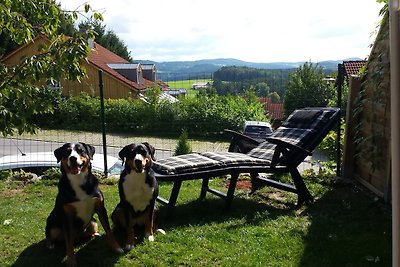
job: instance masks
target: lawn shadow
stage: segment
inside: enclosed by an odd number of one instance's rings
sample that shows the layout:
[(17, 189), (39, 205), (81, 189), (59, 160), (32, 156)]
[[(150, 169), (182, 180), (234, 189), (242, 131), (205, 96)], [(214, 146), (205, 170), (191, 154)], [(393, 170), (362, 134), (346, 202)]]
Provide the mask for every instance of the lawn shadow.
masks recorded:
[(338, 266), (391, 266), (391, 220), (390, 211), (384, 202), (361, 187), (355, 184), (354, 183), (337, 183), (326, 193), (306, 209), (303, 213), (311, 219), (311, 224), (304, 239), (304, 251), (299, 266), (328, 266), (333, 267)]
[[(65, 259), (66, 255), (65, 246), (63, 243), (57, 245), (53, 250), (49, 250), (45, 245), (46, 241), (42, 239), (42, 241), (32, 244), (22, 251), (15, 262), (10, 266), (15, 267), (49, 266), (54, 267), (62, 266), (65, 267)], [(109, 248), (106, 237), (103, 235), (80, 245), (76, 245), (74, 250), (76, 255), (78, 266), (114, 266), (121, 255), (114, 252)]]
[(29, 246), (22, 251), (15, 262), (10, 266), (15, 267), (20, 267), (43, 266), (55, 266), (53, 267), (62, 266), (66, 266), (63, 262), (65, 255), (65, 246), (64, 249), (57, 248), (53, 250), (48, 250), (45, 243), (45, 239)]
[[(163, 205), (159, 204), (158, 227), (165, 229), (172, 229), (178, 227), (190, 225), (205, 225), (210, 223), (221, 222), (234, 219), (244, 219), (247, 224), (260, 224), (260, 213), (264, 217), (268, 217), (268, 219), (273, 220), (281, 216), (292, 213), (295, 209), (295, 205), (288, 202), (278, 204), (276, 203), (261, 201), (253, 196), (245, 196), (241, 195), (234, 198), (231, 207), (228, 209), (225, 208), (225, 201), (219, 198), (213, 197), (207, 197), (203, 199), (198, 199), (180, 204), (178, 202), (171, 214), (167, 213), (167, 207)], [(261, 195), (257, 198), (264, 197), (264, 196)]]

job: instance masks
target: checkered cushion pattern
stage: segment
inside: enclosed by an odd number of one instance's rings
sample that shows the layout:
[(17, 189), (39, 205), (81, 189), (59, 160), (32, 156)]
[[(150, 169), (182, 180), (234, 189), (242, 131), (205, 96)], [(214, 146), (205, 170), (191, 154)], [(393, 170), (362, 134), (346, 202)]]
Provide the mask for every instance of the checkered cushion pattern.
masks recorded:
[(273, 156), (276, 145), (274, 144), (272, 144), (267, 141), (265, 141), (249, 152), (246, 154), (249, 156), (257, 158), (266, 160), (271, 161)]
[(316, 132), (316, 131), (312, 129), (294, 128), (289, 128), (281, 126), (271, 135), (271, 138), (276, 138), (288, 143), (302, 147), (305, 144), (312, 138), (313, 138)]
[(269, 159), (264, 159), (250, 156), (242, 153), (228, 152), (206, 152), (200, 154), (214, 160), (218, 161), (225, 166), (249, 165), (261, 165), (263, 166), (271, 164)]
[(174, 174), (195, 171), (200, 169), (205, 170), (210, 169), (221, 166), (221, 162), (212, 159), (197, 153), (193, 153), (189, 154), (183, 155), (169, 157), (169, 158), (158, 160), (153, 162), (153, 170), (160, 173), (167, 174)]
[(168, 174), (175, 174), (191, 172), (201, 170), (210, 170), (214, 168), (221, 167), (243, 166), (247, 165), (254, 166), (254, 165), (261, 166), (267, 166), (270, 164), (270, 160), (252, 157), (245, 154), (232, 152), (207, 152), (203, 153), (194, 153), (183, 155), (170, 157), (168, 158), (153, 162), (153, 170), (159, 173)]
[(304, 109), (296, 110), (289, 116), (285, 122), (283, 122), (282, 126), (288, 128), (293, 128), (312, 129), (318, 131), (331, 117), (334, 111), (330, 109), (313, 109)]
[[(321, 129), (328, 121), (336, 110), (328, 109), (319, 109), (303, 109), (294, 111), (282, 125), (271, 136), (271, 138), (275, 138), (294, 145), (301, 147), (305, 149), (309, 149), (310, 141), (313, 141), (319, 129)], [(275, 148), (275, 145), (267, 141), (262, 143), (257, 147), (248, 152), (247, 155), (258, 158), (272, 160)], [(285, 159), (281, 158), (279, 162), (285, 164)], [(289, 152), (289, 155), (296, 155), (297, 152)]]

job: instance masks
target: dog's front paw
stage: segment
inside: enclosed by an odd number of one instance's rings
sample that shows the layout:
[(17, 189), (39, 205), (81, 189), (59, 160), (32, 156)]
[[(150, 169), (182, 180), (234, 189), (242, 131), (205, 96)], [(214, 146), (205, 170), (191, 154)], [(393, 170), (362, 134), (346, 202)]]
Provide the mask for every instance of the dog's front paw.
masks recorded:
[(114, 239), (113, 237), (109, 242), (111, 249), (115, 252), (119, 254), (123, 254), (124, 252), (124, 251), (120, 246)]
[(132, 244), (126, 244), (125, 248), (124, 249), (125, 251), (129, 251), (133, 249), (134, 247), (134, 245)]
[(153, 242), (154, 242), (154, 236), (152, 235), (150, 235), (147, 237), (148, 241)]
[(46, 246), (49, 250), (53, 250), (55, 248), (55, 244), (51, 241), (50, 240), (46, 240)]
[(75, 257), (67, 257), (67, 259), (66, 263), (67, 267), (77, 267), (77, 263)]
[(124, 252), (124, 250), (120, 247), (119, 246), (116, 248), (114, 248), (114, 251), (119, 254), (123, 254)]

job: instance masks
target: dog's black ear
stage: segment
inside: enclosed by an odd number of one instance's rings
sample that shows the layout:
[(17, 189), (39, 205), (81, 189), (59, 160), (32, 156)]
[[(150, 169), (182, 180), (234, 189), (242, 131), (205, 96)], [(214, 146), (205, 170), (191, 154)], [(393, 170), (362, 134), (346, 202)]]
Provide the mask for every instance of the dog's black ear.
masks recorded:
[(148, 149), (151, 156), (151, 159), (154, 161), (156, 161), (155, 156), (155, 148), (147, 142), (143, 142), (143, 143), (147, 148)]
[(134, 144), (128, 144), (130, 145), (126, 145), (121, 151), (120, 149), (119, 155), (118, 153), (120, 159), (122, 160), (123, 164), (124, 164), (125, 159), (128, 155), (128, 151), (129, 153), (131, 146)]
[(62, 146), (58, 148), (54, 151), (54, 154), (57, 160), (57, 162), (58, 164), (61, 160), (63, 156), (63, 153), (65, 149), (65, 146)]
[(95, 147), (89, 144), (88, 144), (81, 142), (79, 143), (84, 147), (87, 152), (88, 155), (91, 160), (93, 159), (93, 155), (95, 154)]

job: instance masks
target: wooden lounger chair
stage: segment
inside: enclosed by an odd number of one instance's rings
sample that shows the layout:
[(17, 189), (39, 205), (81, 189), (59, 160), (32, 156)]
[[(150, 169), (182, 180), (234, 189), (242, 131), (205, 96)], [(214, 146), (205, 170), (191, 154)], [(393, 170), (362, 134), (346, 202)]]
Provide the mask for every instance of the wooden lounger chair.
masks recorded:
[[(340, 114), (338, 108), (305, 108), (303, 109), (295, 110), (271, 136), (262, 142), (253, 139), (234, 131), (225, 130), (233, 136), (228, 152), (210, 152), (194, 153), (166, 158), (153, 163), (153, 168), (158, 181), (173, 181), (173, 187), (169, 199), (158, 197), (159, 202), (168, 205), (168, 213), (172, 212), (178, 197), (182, 182), (187, 180), (202, 179), (200, 197), (205, 197), (208, 192), (225, 199), (227, 208), (231, 206), (239, 174), (244, 173), (250, 173), (252, 180), (253, 191), (260, 184), (268, 185), (283, 190), (296, 193), (298, 197), (297, 206), (312, 202), (313, 198), (303, 180), (297, 168), (311, 153), (335, 125), (339, 120)], [(224, 175), (231, 175), (227, 194), (209, 187), (209, 179)], [(288, 184), (261, 176), (260, 173), (290, 173), (293, 183)]]

